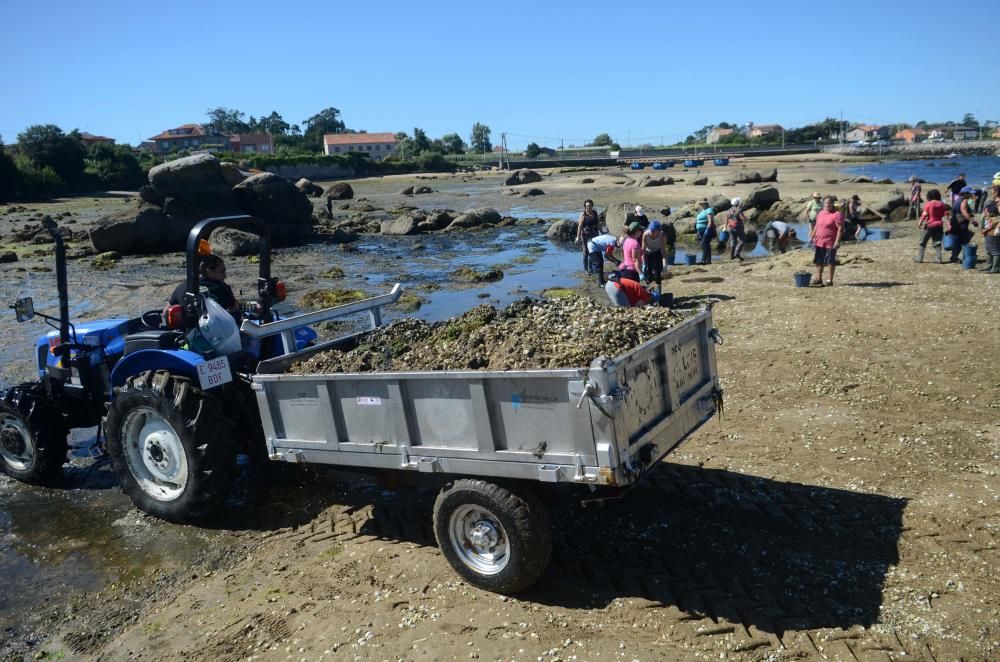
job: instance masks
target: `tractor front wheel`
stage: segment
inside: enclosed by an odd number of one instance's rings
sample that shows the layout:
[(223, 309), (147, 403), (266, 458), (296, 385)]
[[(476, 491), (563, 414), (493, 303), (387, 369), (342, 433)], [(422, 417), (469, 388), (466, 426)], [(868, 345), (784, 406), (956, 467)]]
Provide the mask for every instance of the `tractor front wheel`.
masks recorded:
[(226, 495), (236, 469), (236, 446), (232, 434), (233, 424), (226, 416), (218, 399), (193, 385), (189, 379), (161, 371), (149, 371), (129, 379), (124, 386), (116, 390), (105, 421), (108, 451), (123, 490), (140, 510), (168, 521), (184, 523), (200, 520), (212, 513)]
[(68, 431), (60, 414), (46, 402), (43, 395), (37, 395), (29, 391), (10, 389), (0, 399), (0, 465), (5, 473), (22, 482), (43, 485), (53, 484), (62, 478), (62, 466), (66, 462), (68, 448), (67, 441)]

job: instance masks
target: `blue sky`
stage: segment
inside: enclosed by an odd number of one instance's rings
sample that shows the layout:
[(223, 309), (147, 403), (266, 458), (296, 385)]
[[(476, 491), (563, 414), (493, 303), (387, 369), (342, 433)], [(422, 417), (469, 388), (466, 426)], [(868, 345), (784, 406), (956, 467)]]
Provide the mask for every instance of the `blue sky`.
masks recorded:
[(760, 2), (589, 1), (516, 3), (487, 1), (329, 2), (81, 2), (0, 0), (2, 83), (0, 134), (7, 144), (30, 124), (55, 123), (67, 131), (76, 128), (134, 144), (167, 128), (205, 120), (205, 109), (223, 105), (257, 116), (275, 111), (294, 124), (329, 106), (339, 108), (348, 127), (373, 131), (425, 130), (431, 138), (455, 131), (467, 140), (474, 121), (490, 125), (494, 142), (506, 131), (510, 146), (581, 144), (606, 131), (623, 144), (674, 142), (704, 125), (721, 121), (798, 126), (842, 113), (847, 121), (873, 123), (957, 120), (970, 111), (980, 120), (1000, 120), (1000, 46), (997, 0), (970, 0), (954, 6), (964, 19), (957, 23), (949, 14), (952, 5), (920, 0), (814, 3), (806, 1)]

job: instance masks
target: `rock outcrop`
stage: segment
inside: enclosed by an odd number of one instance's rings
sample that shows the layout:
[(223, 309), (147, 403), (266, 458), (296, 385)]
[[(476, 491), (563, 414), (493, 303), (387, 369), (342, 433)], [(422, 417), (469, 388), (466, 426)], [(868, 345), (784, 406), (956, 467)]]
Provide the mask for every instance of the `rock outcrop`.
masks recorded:
[(354, 192), (351, 186), (344, 182), (339, 182), (333, 184), (326, 189), (325, 196), (326, 198), (334, 200), (348, 200), (354, 198)]
[(515, 172), (505, 180), (505, 185), (509, 186), (532, 183), (541, 182), (543, 177), (535, 171), (528, 169), (522, 169)]

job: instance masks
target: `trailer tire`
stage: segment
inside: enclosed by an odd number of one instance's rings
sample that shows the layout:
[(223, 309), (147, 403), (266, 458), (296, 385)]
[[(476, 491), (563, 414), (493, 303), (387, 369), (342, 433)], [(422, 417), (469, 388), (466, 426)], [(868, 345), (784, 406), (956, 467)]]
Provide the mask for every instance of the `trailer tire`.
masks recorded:
[(461, 479), (445, 485), (435, 500), (433, 515), (435, 537), (443, 554), (453, 568), (472, 585), (497, 593), (512, 594), (525, 590), (537, 581), (548, 565), (552, 550), (552, 533), (544, 507), (534, 491), (526, 487), (513, 490), (481, 480)]
[(4, 473), (22, 482), (39, 485), (53, 485), (63, 478), (62, 468), (67, 459), (68, 443), (68, 429), (61, 415), (48, 404), (44, 395), (16, 389), (10, 389), (4, 393), (0, 405), (0, 464)]
[(236, 445), (232, 435), (233, 425), (216, 397), (194, 386), (189, 379), (161, 371), (147, 371), (129, 379), (116, 392), (104, 421), (108, 452), (122, 488), (139, 510), (171, 522), (186, 523), (203, 519), (217, 508), (227, 493), (236, 469)]

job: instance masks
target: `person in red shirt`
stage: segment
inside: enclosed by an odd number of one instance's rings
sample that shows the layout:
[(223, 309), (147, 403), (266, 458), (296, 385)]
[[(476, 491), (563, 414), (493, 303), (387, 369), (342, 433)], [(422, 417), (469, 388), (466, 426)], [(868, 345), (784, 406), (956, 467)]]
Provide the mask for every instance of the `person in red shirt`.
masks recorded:
[(937, 263), (942, 264), (942, 244), (944, 219), (950, 209), (941, 200), (941, 192), (936, 189), (930, 189), (927, 194), (927, 201), (924, 206), (917, 224), (918, 229), (924, 230), (914, 261), (918, 263), (922, 262), (925, 252), (927, 242), (930, 240), (935, 250)]
[[(844, 222), (843, 215), (835, 209), (835, 202), (833, 196), (827, 196), (824, 200), (824, 209), (817, 214), (816, 223), (812, 226), (809, 238), (815, 247), (814, 260), (816, 267), (816, 275), (812, 284), (818, 286), (832, 286), (836, 263), (836, 254), (842, 238)], [(824, 282), (822, 277), (825, 266), (829, 267), (829, 280)]]
[(650, 304), (652, 300), (652, 294), (637, 281), (612, 274), (605, 286), (605, 290), (614, 305), (625, 307), (636, 307)]

